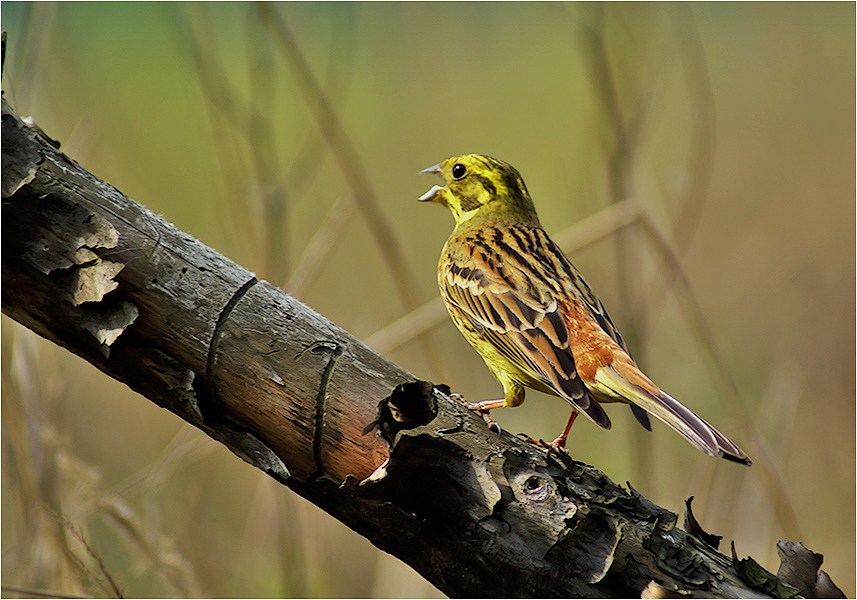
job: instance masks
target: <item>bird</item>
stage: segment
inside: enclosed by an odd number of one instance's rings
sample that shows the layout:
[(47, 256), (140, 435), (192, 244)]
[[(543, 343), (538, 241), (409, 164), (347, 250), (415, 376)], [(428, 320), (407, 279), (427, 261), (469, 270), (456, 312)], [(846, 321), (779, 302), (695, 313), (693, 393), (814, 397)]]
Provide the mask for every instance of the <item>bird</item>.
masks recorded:
[(456, 226), (443, 247), (438, 266), (438, 283), (444, 304), (455, 326), (482, 358), (503, 389), (503, 398), (465, 404), (494, 424), (488, 411), (502, 407), (516, 407), (523, 403), (527, 387), (564, 399), (571, 405), (572, 413), (562, 433), (546, 446), (548, 450), (564, 451), (571, 426), (580, 413), (599, 426), (608, 430), (612, 425), (601, 403), (626, 402), (641, 425), (651, 432), (650, 415), (654, 416), (706, 454), (750, 466), (750, 457), (727, 437), (656, 385), (638, 366), (598, 296), (540, 224), (533, 201), (519, 172), (509, 163), (485, 155), (469, 154), (450, 158), (419, 173), (440, 174), (445, 185), (435, 185), (418, 200), (440, 204), (451, 210)]

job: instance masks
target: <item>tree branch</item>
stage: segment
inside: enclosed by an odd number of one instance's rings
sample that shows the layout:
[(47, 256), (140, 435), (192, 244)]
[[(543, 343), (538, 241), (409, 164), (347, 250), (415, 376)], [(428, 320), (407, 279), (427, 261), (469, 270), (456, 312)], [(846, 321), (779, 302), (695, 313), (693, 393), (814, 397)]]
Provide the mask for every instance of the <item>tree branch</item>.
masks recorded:
[[(3, 99), (2, 309), (5, 314), (76, 354), (198, 428), (406, 563), (450, 596), (560, 596), (601, 597), (688, 592), (693, 596), (752, 596), (797, 594), (795, 579), (778, 579), (751, 561), (725, 557), (698, 538), (676, 527), (677, 516), (612, 482), (599, 471), (563, 456), (552, 456), (514, 436), (489, 434), (482, 419), (427, 382), (419, 381), (307, 307), (176, 228), (81, 168), (34, 126), (23, 123)], [(799, 557), (810, 571), (796, 569), (803, 594), (822, 578), (828, 594), (835, 587), (818, 568), (821, 558), (792, 544), (787, 555)]]

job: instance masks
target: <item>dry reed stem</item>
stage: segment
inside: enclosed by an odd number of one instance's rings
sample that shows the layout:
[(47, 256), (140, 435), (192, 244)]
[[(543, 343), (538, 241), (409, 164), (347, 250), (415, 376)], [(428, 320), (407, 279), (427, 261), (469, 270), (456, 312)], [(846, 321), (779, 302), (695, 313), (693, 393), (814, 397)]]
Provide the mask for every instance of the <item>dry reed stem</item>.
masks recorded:
[[(373, 238), (389, 271), (395, 287), (406, 310), (415, 310), (420, 304), (417, 281), (404, 259), (405, 254), (394, 228), (380, 208), (371, 184), (358, 152), (340, 120), (329, 99), (313, 74), (306, 60), (282, 17), (269, 3), (259, 2), (255, 6), (275, 37), (281, 55), (292, 71), (298, 87), (304, 95), (311, 112), (323, 134), (338, 165), (351, 191), (351, 195)], [(440, 349), (430, 332), (424, 332), (417, 338), (420, 343), (430, 365), (441, 378), (445, 378), (446, 367)]]
[(97, 585), (101, 586), (108, 597), (123, 598), (124, 596), (116, 581), (104, 564), (100, 554), (91, 546), (83, 532), (72, 524), (68, 519), (48, 509), (63, 530), (71, 534), (71, 536), (83, 545), (88, 556), (95, 561), (98, 569), (97, 573), (100, 577), (93, 574), (83, 563), (82, 559), (68, 546), (69, 556), (72, 560), (79, 563), (79, 569), (94, 579)]
[(784, 536), (789, 539), (803, 539), (796, 514), (789, 497), (789, 492), (764, 442), (755, 429), (744, 405), (737, 384), (732, 376), (725, 358), (718, 348), (714, 333), (705, 318), (701, 306), (696, 298), (689, 280), (683, 270), (680, 259), (673, 250), (671, 245), (645, 211), (639, 211), (637, 221), (660, 254), (669, 261), (671, 269), (675, 274), (677, 282), (681, 283), (684, 292), (677, 297), (683, 300), (687, 321), (722, 385), (722, 396), (728, 409), (745, 437), (751, 440), (750, 454), (753, 458), (755, 472), (759, 473), (769, 501), (784, 532)]
[[(245, 130), (242, 118), (248, 111), (230, 85), (220, 63), (214, 57), (213, 40), (201, 6), (187, 2), (184, 6), (187, 29), (180, 41), (189, 43), (189, 50), (198, 80), (202, 88), (202, 94), (212, 134), (214, 152), (225, 189), (226, 209), (232, 216), (223, 226), (235, 232), (240, 240), (259, 240), (263, 234), (257, 206), (250, 202), (252, 195), (247, 192), (251, 185), (246, 175), (252, 169), (244, 158), (240, 142)], [(255, 215), (252, 219), (245, 218), (248, 214)]]
[(3, 380), (4, 392), (1, 397), (4, 456), (4, 479), (9, 477), (13, 509), (17, 514), (12, 523), (18, 543), (15, 553), (4, 557), (4, 568), (15, 572), (20, 581), (39, 589), (53, 589), (72, 586), (75, 594), (85, 591), (84, 572), (68, 548), (63, 531), (52, 516), (56, 512), (53, 507), (62, 499), (62, 480), (56, 476), (55, 456), (58, 436), (43, 422), (51, 413), (49, 403), (44, 400), (46, 383), (54, 376), (43, 363), (40, 342), (31, 332), (16, 324), (13, 331), (11, 366), (9, 376)]
[(679, 3), (671, 6), (670, 14), (673, 26), (673, 31), (679, 45), (678, 58), (684, 68), (687, 89), (689, 96), (689, 105), (694, 114), (688, 132), (690, 139), (688, 157), (684, 171), (687, 175), (684, 186), (676, 194), (681, 211), (673, 226), (675, 246), (680, 256), (687, 250), (701, 221), (703, 209), (712, 172), (715, 147), (715, 118), (714, 95), (709, 75), (707, 61), (696, 23), (689, 5)]
[(8, 593), (18, 594), (24, 597), (41, 598), (79, 599), (87, 599), (91, 596), (74, 595), (57, 593), (52, 591), (40, 590), (23, 586), (9, 585), (3, 584), (0, 588), (3, 593), (3, 597), (7, 597)]
[(275, 68), (273, 47), (269, 36), (255, 35), (254, 27), (256, 11), (248, 10), (245, 39), (247, 43), (247, 71), (250, 76), (250, 93), (248, 121), (246, 128), (247, 140), (258, 200), (262, 210), (264, 236), (263, 241), (263, 255), (265, 267), (262, 276), (273, 281), (282, 281), (288, 272), (290, 264), (288, 252), (289, 220), (289, 194), (282, 175), (275, 136), (276, 129), (272, 117), (276, 108), (276, 83), (279, 70)]
[(355, 211), (354, 203), (345, 203), (340, 196), (332, 206), (325, 220), (316, 231), (299, 258), (296, 266), (289, 279), (283, 286), (284, 291), (299, 298), (304, 295), (320, 273), (322, 266), (329, 256), (331, 251), (349, 223)]
[[(332, 43), (325, 78), (324, 88), (328, 97), (343, 99), (351, 86), (355, 50), (355, 41), (353, 9), (351, 3), (342, 3), (335, 14), (338, 18), (331, 37)], [(319, 173), (329, 153), (328, 147), (321, 133), (317, 127), (309, 131), (288, 168), (286, 180), (290, 182), (296, 197), (300, 197), (300, 189), (306, 189)]]
[(117, 497), (103, 497), (97, 500), (97, 510), (108, 519), (133, 547), (146, 561), (163, 582), (170, 586), (172, 593), (179, 597), (199, 597), (203, 595), (192, 569), (187, 561), (174, 549), (174, 545), (169, 538), (162, 536), (155, 540), (146, 532), (141, 520)]
[[(638, 151), (639, 131), (643, 118), (643, 109), (639, 109), (637, 114), (627, 115), (622, 105), (608, 52), (605, 25), (605, 7), (597, 3), (591, 7), (592, 23), (588, 26), (582, 25), (580, 38), (590, 70), (590, 79), (606, 118), (612, 141), (612, 146), (607, 159), (608, 205), (613, 205), (633, 196), (633, 174)], [(623, 336), (628, 348), (642, 349), (644, 314), (648, 304), (638, 301), (641, 297), (634, 289), (639, 286), (640, 258), (635, 249), (636, 243), (625, 234), (618, 231), (614, 237), (617, 260), (617, 288), (618, 306), (622, 307), (620, 315), (624, 315)], [(629, 434), (633, 450), (630, 454), (632, 476), (643, 489), (651, 489), (655, 478), (652, 441), (640, 428), (632, 427)], [(643, 106), (640, 91), (632, 95), (639, 107)]]
[(102, 488), (100, 472), (73, 455), (64, 443), (63, 419), (57, 408), (62, 405), (68, 382), (67, 375), (57, 372), (43, 356), (51, 357), (56, 349), (42, 350), (49, 344), (16, 323), (10, 375), (4, 382), (2, 401), (2, 422), (5, 464), (4, 477), (9, 477), (15, 506), (20, 515), (12, 521), (20, 531), (15, 537), (20, 541), (14, 554), (4, 558), (4, 566), (20, 574), (19, 585), (3, 586), (13, 592), (60, 597), (77, 597), (77, 593), (101, 594), (111, 597), (122, 597), (122, 591), (117, 579), (106, 566), (100, 554), (89, 541), (89, 516), (96, 514), (107, 516), (111, 531), (133, 541), (133, 546), (146, 560), (154, 572), (168, 588), (167, 595), (202, 596), (188, 562), (173, 549), (174, 545), (168, 537), (159, 534), (155, 545), (142, 522), (118, 496), (106, 493)]

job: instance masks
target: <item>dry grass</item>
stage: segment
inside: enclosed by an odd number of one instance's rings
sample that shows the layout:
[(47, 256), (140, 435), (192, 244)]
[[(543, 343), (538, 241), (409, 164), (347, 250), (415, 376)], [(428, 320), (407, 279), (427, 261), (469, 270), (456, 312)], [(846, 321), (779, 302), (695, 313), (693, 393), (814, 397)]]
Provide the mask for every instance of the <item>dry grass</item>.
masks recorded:
[[(419, 376), (448, 383), (472, 399), (494, 397), (500, 389), (444, 316), (436, 297), (434, 264), (451, 223), (446, 213), (414, 202), (432, 182), (415, 172), (459, 152), (484, 152), (508, 160), (523, 172), (545, 225), (599, 292), (637, 357), (657, 382), (748, 448), (756, 464), (749, 470), (705, 458), (662, 427), (648, 435), (620, 415), (611, 433), (580, 425), (570, 441), (571, 453), (678, 513), (690, 494), (702, 525), (776, 570), (775, 541), (795, 537), (825, 556), (825, 568), (849, 595), (855, 590), (854, 163), (854, 5), (842, 4), (687, 5), (427, 4), (156, 5), (2, 4), (9, 43), (2, 88), (21, 115), (29, 114), (76, 159), (126, 193), (249, 268), (279, 284)], [(5, 596), (144, 596), (431, 597), (439, 594), (411, 571), (172, 416), (3, 317), (2, 326), (2, 578)], [(494, 415), (505, 429), (550, 437), (566, 419), (566, 406), (534, 393), (523, 407)]]

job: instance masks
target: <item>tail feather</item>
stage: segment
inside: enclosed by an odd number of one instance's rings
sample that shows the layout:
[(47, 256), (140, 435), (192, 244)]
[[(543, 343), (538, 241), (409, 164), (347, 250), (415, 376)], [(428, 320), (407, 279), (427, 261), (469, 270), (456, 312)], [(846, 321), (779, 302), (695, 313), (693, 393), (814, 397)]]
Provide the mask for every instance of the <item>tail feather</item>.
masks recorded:
[(635, 404), (630, 404), (630, 407), (634, 416), (641, 425), (648, 431), (652, 431), (651, 424), (649, 419), (648, 414), (644, 409), (640, 407)]
[(696, 414), (663, 391), (660, 397), (651, 396), (648, 392), (643, 392), (650, 397), (653, 402), (664, 406), (668, 409), (663, 415), (653, 411), (651, 412), (666, 424), (682, 435), (689, 441), (703, 451), (712, 456), (721, 456), (726, 459), (750, 466), (752, 462), (746, 453), (732, 441)]
[[(679, 402), (652, 384), (659, 393), (655, 394), (637, 385), (631, 383), (611, 367), (601, 367), (596, 374), (596, 383), (611, 390), (618, 397), (646, 411), (660, 420), (706, 454), (720, 457), (749, 466), (751, 461), (747, 454), (733, 442), (704, 420)], [(646, 377), (646, 383), (651, 382)]]

